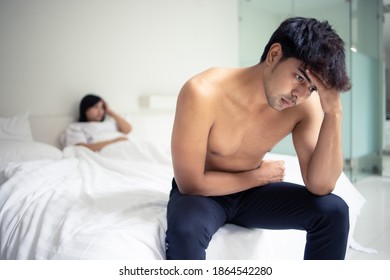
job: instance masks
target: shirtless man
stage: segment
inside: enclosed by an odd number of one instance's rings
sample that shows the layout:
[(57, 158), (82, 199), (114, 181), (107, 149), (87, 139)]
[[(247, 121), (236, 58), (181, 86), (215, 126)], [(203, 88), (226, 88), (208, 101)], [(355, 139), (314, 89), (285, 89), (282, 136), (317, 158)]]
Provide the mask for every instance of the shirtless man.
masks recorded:
[[(174, 174), (167, 215), (168, 225), (166, 240), (166, 259), (206, 259), (205, 251), (214, 233), (225, 223), (231, 223), (245, 227), (275, 229), (298, 229), (307, 231), (307, 241), (304, 254), (304, 259), (344, 259), (349, 229), (348, 206), (341, 198), (331, 193), (342, 171), (343, 163), (341, 144), (341, 132), (342, 112), (340, 93), (347, 91), (351, 88), (345, 67), (344, 43), (328, 23), (306, 18), (291, 18), (284, 21), (271, 37), (258, 64), (251, 67), (234, 69), (212, 68), (191, 78), (183, 87), (179, 94), (172, 136), (172, 154)], [(305, 186), (284, 182), (284, 162), (263, 160), (263, 156), (289, 133), (292, 133), (294, 146), (297, 154)]]

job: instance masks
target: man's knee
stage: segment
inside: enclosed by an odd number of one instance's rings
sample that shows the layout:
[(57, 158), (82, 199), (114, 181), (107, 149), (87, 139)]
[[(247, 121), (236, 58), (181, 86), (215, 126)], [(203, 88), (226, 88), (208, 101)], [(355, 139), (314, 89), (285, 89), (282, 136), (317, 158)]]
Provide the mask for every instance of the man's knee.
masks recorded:
[(181, 239), (192, 240), (193, 243), (196, 240), (200, 241), (206, 245), (210, 241), (212, 232), (210, 232), (208, 222), (207, 224), (207, 219), (198, 215), (180, 215), (168, 219), (168, 229), (167, 234), (175, 236), (175, 238)]
[(349, 230), (349, 209), (345, 201), (336, 195), (331, 194), (324, 196), (318, 197), (313, 200), (313, 204), (309, 211), (311, 212), (310, 224), (307, 231), (308, 231), (307, 244), (305, 252), (305, 259), (344, 259), (348, 240)]
[(326, 197), (328, 198), (324, 206), (325, 212), (333, 218), (338, 219), (341, 221), (345, 220), (346, 221), (350, 220), (349, 219), (349, 208), (347, 204), (343, 199), (336, 195), (332, 194), (331, 194)]
[(324, 222), (329, 224), (330, 227), (334, 230), (338, 230), (341, 234), (348, 235), (349, 229), (349, 208), (347, 204), (343, 199), (336, 195), (331, 194), (329, 195), (320, 197), (317, 201), (316, 208), (319, 219)]
[(202, 223), (197, 219), (191, 219), (182, 217), (182, 219), (176, 219), (168, 221), (168, 228), (166, 234), (166, 254), (167, 259), (205, 259), (205, 251), (211, 239), (211, 235), (208, 230), (204, 222)]

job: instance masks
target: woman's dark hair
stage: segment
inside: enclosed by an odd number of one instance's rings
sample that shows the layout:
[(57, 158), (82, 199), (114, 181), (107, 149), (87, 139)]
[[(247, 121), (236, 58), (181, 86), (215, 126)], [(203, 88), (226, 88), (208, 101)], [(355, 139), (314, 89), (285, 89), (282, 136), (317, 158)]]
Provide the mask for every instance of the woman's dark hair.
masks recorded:
[[(85, 122), (89, 121), (87, 119), (86, 112), (87, 110), (95, 105), (102, 100), (102, 98), (93, 94), (87, 94), (87, 95), (83, 97), (80, 103), (79, 112), (79, 122)], [(104, 120), (104, 116), (102, 120), (103, 121)]]
[(292, 57), (301, 60), (303, 69), (308, 69), (321, 80), (327, 87), (336, 89), (339, 91), (345, 92), (351, 89), (350, 81), (346, 72), (344, 46), (344, 42), (332, 28), (330, 24), (326, 21), (321, 22), (313, 18), (295, 17), (289, 18), (282, 22), (276, 31), (274, 32), (264, 50), (260, 62), (264, 62), (271, 46), (275, 43), (281, 43), (283, 55), (281, 61)]

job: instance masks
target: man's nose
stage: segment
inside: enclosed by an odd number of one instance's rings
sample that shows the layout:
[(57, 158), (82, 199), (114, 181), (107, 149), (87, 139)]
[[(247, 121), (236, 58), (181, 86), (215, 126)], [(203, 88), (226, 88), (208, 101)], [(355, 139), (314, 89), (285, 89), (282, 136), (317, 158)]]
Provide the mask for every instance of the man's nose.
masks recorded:
[(300, 99), (304, 99), (310, 96), (311, 93), (309, 89), (306, 85), (299, 85), (294, 89), (292, 93), (293, 97), (294, 97), (299, 100)]

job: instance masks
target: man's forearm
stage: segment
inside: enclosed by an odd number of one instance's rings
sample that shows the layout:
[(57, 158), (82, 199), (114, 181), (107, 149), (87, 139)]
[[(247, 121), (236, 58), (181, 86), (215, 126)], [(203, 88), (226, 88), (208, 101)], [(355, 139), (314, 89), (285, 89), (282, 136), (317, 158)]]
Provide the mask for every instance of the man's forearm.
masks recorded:
[(330, 193), (334, 188), (337, 181), (342, 171), (343, 167), (342, 145), (341, 140), (341, 132), (342, 112), (335, 114), (325, 114), (316, 147), (313, 153), (310, 161), (308, 167), (306, 179), (306, 186), (313, 194), (324, 195)]
[(175, 175), (180, 191), (184, 194), (211, 196), (225, 195), (235, 193), (259, 186), (274, 182), (279, 182), (283, 180), (285, 171), (284, 161), (275, 161), (267, 160), (262, 162), (260, 166), (252, 170), (237, 172), (211, 171), (207, 171), (200, 175), (196, 175), (196, 171), (189, 174)]

